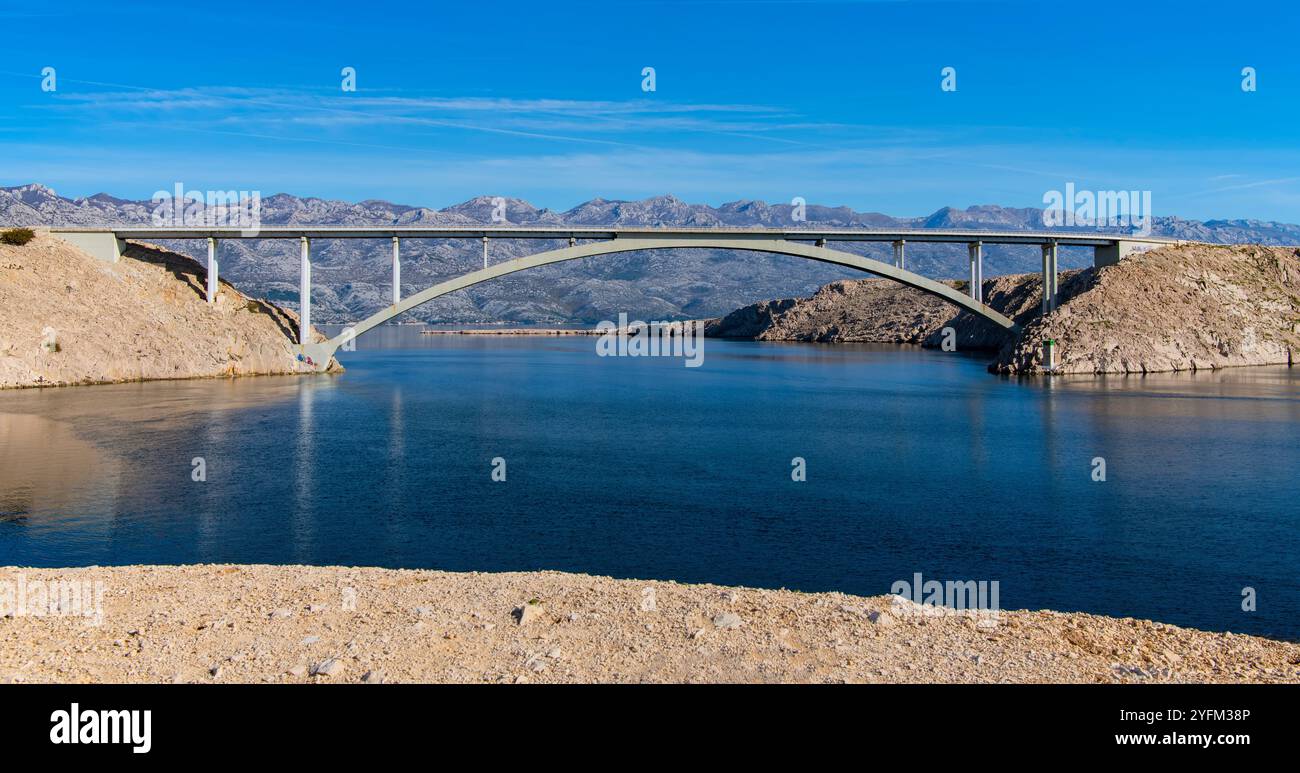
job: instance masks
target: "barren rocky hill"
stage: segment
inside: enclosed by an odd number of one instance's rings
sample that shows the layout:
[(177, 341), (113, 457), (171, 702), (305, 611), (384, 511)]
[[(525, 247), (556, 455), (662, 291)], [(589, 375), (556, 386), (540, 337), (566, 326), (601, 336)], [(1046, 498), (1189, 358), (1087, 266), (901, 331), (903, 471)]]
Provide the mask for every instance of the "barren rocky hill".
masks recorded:
[(827, 285), (810, 297), (764, 302), (741, 308), (707, 326), (707, 335), (765, 340), (910, 343), (938, 348), (944, 326), (956, 329), (958, 350), (983, 349), (999, 352), (990, 370), (1003, 373), (1043, 373), (1043, 340), (1057, 341), (1057, 373), (1134, 373), (1188, 370), (1264, 364), (1290, 364), (1300, 349), (1300, 255), (1291, 247), (1182, 245), (1139, 253), (1114, 266), (1063, 272), (1060, 281), (1061, 305), (1044, 319), (1040, 314), (1041, 278), (1038, 274), (1011, 275), (985, 281), (983, 289), (987, 305), (1012, 318), (1024, 329), (1018, 337), (926, 294), (886, 280), (839, 281)]
[(207, 304), (205, 296), (206, 271), (190, 258), (155, 247), (130, 243), (126, 254), (116, 265), (101, 261), (56, 238), (40, 233), (24, 246), (0, 245), (0, 387), (68, 385), (143, 380), (307, 372), (311, 369), (295, 360), (297, 315), (271, 303), (250, 298), (223, 281), (215, 304)]

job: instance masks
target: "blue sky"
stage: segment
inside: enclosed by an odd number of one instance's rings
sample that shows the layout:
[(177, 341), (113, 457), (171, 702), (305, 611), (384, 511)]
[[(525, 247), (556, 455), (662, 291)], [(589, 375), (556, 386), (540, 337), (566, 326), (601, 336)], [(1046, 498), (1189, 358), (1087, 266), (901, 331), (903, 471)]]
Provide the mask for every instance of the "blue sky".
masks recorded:
[[(982, 203), (1038, 207), (1049, 189), (1151, 190), (1154, 214), (1300, 221), (1300, 61), (1293, 41), (1300, 19), (1294, 4), (962, 2), (606, 2), (290, 3), (277, 15), (265, 4), (109, 3), (5, 4), (6, 52), (0, 63), (0, 185), (42, 182), (71, 197), (101, 192), (142, 199), (179, 181), (191, 189), (254, 190), (357, 200), (375, 198), (439, 208), (478, 195), (514, 196), (562, 210), (592, 197), (635, 198), (667, 193), (695, 202), (805, 200), (905, 216)], [(1258, 91), (1243, 93), (1241, 70), (1249, 65), (1258, 71)], [(957, 69), (957, 91), (939, 89), (943, 67)], [(344, 66), (357, 69), (357, 91), (340, 90)], [(40, 72), (54, 66), (58, 90), (42, 92)], [(642, 92), (642, 67), (656, 68), (656, 91)]]

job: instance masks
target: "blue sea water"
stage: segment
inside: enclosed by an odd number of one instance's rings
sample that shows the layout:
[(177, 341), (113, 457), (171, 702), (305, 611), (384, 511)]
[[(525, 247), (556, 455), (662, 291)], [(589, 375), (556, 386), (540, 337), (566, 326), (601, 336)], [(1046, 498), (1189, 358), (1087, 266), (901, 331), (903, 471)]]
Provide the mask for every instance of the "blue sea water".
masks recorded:
[[(0, 392), (0, 565), (53, 566), (213, 562), (368, 565), (490, 571), (551, 569), (607, 575), (876, 595), (920, 571), (926, 579), (998, 581), (1002, 608), (1047, 608), (1149, 618), (1186, 626), (1300, 639), (1300, 371), (1281, 367), (1139, 377), (1008, 379), (987, 374), (984, 357), (887, 346), (784, 344), (707, 340), (703, 367), (686, 368), (679, 358), (597, 358), (592, 337), (420, 336), (414, 328), (377, 329), (341, 356), (344, 375), (171, 382)], [(791, 480), (795, 456), (806, 463), (806, 481)], [(1242, 610), (1244, 588), (1256, 592), (1257, 610)], [(1104, 459), (1106, 480), (1094, 480), (1097, 458)], [(192, 479), (200, 458), (207, 480)]]

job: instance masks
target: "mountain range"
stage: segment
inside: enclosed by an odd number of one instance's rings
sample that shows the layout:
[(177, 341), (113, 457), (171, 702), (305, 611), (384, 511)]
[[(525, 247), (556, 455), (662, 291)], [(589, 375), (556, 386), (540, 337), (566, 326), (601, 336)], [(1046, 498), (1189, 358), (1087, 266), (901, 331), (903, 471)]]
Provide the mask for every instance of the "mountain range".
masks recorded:
[[(431, 322), (589, 323), (627, 313), (640, 320), (715, 317), (760, 300), (809, 294), (828, 282), (862, 274), (793, 257), (704, 249), (624, 253), (533, 269), (440, 298), (409, 313), (412, 319)], [(506, 219), (509, 225), (836, 228), (959, 228), (1009, 230), (1043, 230), (1043, 210), (983, 205), (960, 209), (945, 207), (925, 217), (900, 217), (808, 203), (805, 221), (794, 223), (792, 205), (740, 200), (716, 206), (687, 203), (666, 194), (637, 201), (593, 199), (563, 212), (536, 207), (521, 199), (505, 198)], [(313, 244), (313, 312), (316, 322), (351, 323), (389, 304), (391, 296), (390, 243), (374, 240), (319, 240)], [(380, 225), (433, 226), (491, 224), (495, 197), (482, 196), (439, 210), (375, 200), (348, 202), (280, 193), (261, 199), (261, 222), (265, 225)], [(153, 202), (118, 198), (105, 193), (79, 198), (62, 197), (44, 185), (0, 187), (0, 226), (74, 226), (150, 224)], [(221, 243), (221, 274), (245, 292), (296, 309), (299, 265), (298, 246), (290, 240), (234, 240)], [(473, 240), (405, 240), (402, 245), (403, 296), (482, 266), (481, 245)], [(1166, 216), (1152, 218), (1152, 235), (1219, 243), (1300, 244), (1300, 225), (1252, 220), (1191, 220)], [(917, 245), (908, 249), (908, 268), (935, 278), (962, 278), (968, 272), (965, 245)], [(993, 246), (985, 250), (985, 276), (1036, 271), (1040, 259), (1035, 247)], [(559, 246), (553, 243), (496, 240), (490, 244), (490, 260), (497, 261)], [(1091, 266), (1091, 249), (1063, 248), (1061, 268)], [(198, 241), (169, 241), (162, 245), (204, 260), (207, 246)], [(892, 261), (888, 244), (848, 246), (868, 256)]]

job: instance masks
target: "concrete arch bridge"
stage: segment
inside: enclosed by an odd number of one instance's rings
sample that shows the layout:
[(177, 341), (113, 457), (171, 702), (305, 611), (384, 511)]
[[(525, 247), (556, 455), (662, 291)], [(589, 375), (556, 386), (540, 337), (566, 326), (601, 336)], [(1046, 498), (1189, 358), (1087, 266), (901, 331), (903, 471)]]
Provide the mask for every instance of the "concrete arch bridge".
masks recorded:
[[(1042, 247), (1044, 314), (1056, 305), (1059, 246), (1093, 246), (1096, 265), (1109, 265), (1132, 251), (1173, 243), (1177, 240), (1095, 233), (916, 230), (893, 231), (792, 229), (554, 228), (389, 227), (273, 226), (250, 231), (233, 228), (51, 228), (51, 232), (105, 260), (117, 261), (125, 240), (206, 239), (208, 244), (208, 301), (214, 301), (218, 278), (217, 242), (226, 239), (299, 239), (301, 248), (299, 352), (322, 370), (340, 347), (357, 336), (435, 298), (519, 271), (572, 260), (633, 251), (664, 249), (720, 249), (788, 255), (851, 268), (895, 281), (942, 299), (1011, 331), (1017, 324), (982, 302), (982, 249), (984, 244), (1028, 244)], [(303, 332), (311, 326), (311, 240), (316, 239), (392, 239), (393, 303), (325, 342), (308, 341)], [(482, 240), (484, 268), (437, 284), (405, 298), (400, 297), (400, 243), (403, 238)], [(907, 243), (967, 243), (970, 260), (970, 292), (965, 293), (906, 269), (905, 253)], [(495, 263), (489, 261), (489, 244), (492, 239), (567, 240), (567, 246)], [(839, 242), (892, 242), (894, 259), (892, 264), (827, 246)]]

